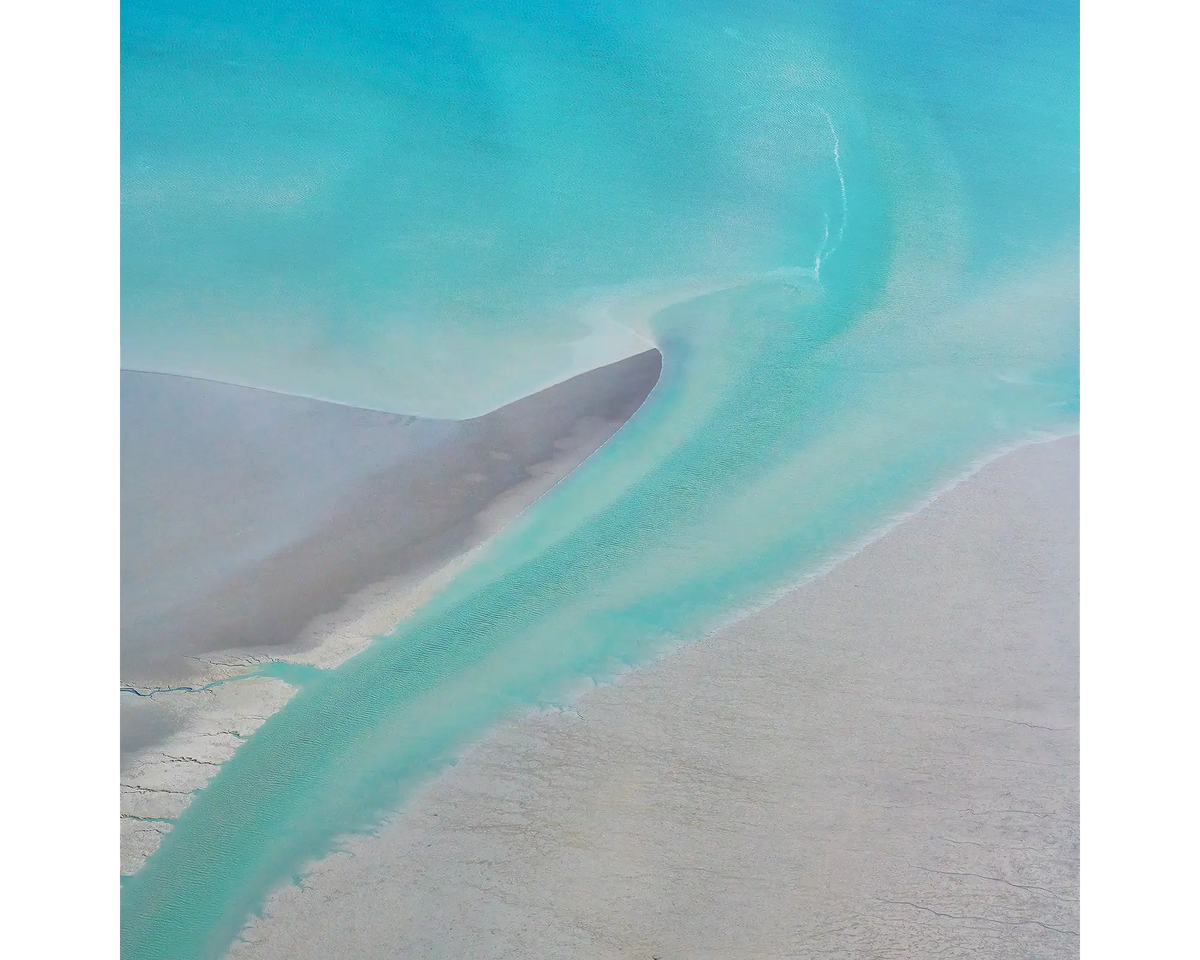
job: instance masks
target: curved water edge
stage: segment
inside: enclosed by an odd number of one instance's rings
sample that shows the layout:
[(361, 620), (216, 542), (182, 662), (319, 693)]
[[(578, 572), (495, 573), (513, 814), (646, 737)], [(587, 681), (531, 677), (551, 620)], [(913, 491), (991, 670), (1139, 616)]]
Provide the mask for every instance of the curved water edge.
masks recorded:
[[(216, 955), (273, 887), (331, 846), (341, 832), (369, 829), (411, 789), (497, 720), (524, 705), (555, 701), (582, 677), (606, 678), (680, 640), (699, 635), (723, 614), (861, 535), (959, 470), (964, 454), (971, 459), (1012, 436), (980, 418), (997, 386), (969, 370), (949, 378), (911, 378), (907, 392), (892, 378), (862, 377), (864, 361), (845, 331), (830, 330), (824, 337), (801, 319), (822, 306), (820, 292), (761, 285), (711, 295), (670, 308), (657, 318), (665, 362), (662, 380), (645, 405), (613, 440), (492, 545), (482, 558), (396, 632), (305, 689), (249, 739), (200, 794), (143, 870), (124, 885), (126, 947), (136, 956)], [(759, 320), (757, 349), (713, 356), (702, 341), (678, 339), (679, 325), (695, 313)], [(730, 376), (730, 390), (716, 402), (696, 403), (696, 375), (711, 363)], [(862, 415), (880, 403), (904, 402), (910, 416), (880, 428)], [(1035, 402), (1017, 432), (1056, 426)], [(833, 344), (845, 352), (829, 371)], [(1022, 413), (1019, 404), (1008, 404), (1009, 418)]]
[[(226, 326), (278, 288), (276, 268), (226, 277), (188, 307), (196, 323), (150, 323), (164, 301), (148, 277), (175, 276), (204, 290), (228, 255), (155, 273), (180, 237), (154, 248), (127, 283), (131, 348), (164, 369), (188, 356), (214, 374), (385, 409), (420, 395), (436, 406), (458, 390), (474, 405), (505, 397), (520, 376), (537, 383), (578, 362), (581, 330), (623, 329), (662, 350), (663, 375), (647, 401), (612, 440), (490, 544), (477, 561), (390, 635), (310, 683), (244, 743), (191, 804), (140, 872), (123, 884), (122, 951), (129, 958), (218, 956), (265, 897), (349, 832), (370, 830), (416, 786), (502, 718), (529, 705), (564, 702), (581, 679), (603, 680), (706, 631), (833, 559), (995, 449), (1078, 427), (1077, 147), (1070, 124), (1077, 24), (1068, 6), (888, 4), (885, 12), (811, 4), (800, 23), (793, 5), (581, 5), (546, 2), (499, 19), (471, 4), (429, 7), (430, 49), (405, 47), (404, 64), (453, 69), (464, 116), (429, 114), (413, 89), (381, 91), (395, 52), (373, 50), (377, 101), (408, 110), (398, 140), (355, 141), (372, 161), (317, 211), (344, 210), (355, 243), (269, 305), (280, 317), (299, 302), (310, 321), (249, 329), (245, 353), (221, 352)], [(286, 211), (203, 223), (199, 238), (217, 251), (247, 248), (247, 238), (312, 238), (306, 257), (327, 251), (337, 232), (300, 203)], [(137, 259), (150, 200), (185, 194), (186, 177), (149, 192), (144, 171), (131, 180), (131, 257)], [(445, 164), (409, 149), (412, 130), (445, 134)], [(286, 31), (272, 53), (316, 69)], [(460, 371), (416, 370), (426, 356), (462, 358)], [(377, 160), (394, 148), (403, 176), (390, 182)], [(220, 315), (240, 281), (240, 310)], [(388, 259), (407, 250), (401, 280)]]

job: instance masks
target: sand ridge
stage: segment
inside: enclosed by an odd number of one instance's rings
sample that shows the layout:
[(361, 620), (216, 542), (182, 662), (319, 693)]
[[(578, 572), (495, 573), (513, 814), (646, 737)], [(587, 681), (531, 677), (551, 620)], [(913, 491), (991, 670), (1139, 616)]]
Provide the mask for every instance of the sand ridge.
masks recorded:
[(122, 873), (136, 871), (189, 801), (246, 738), (297, 691), (285, 678), (254, 675), (275, 662), (335, 668), (416, 609), (478, 555), (488, 538), (537, 500), (611, 437), (644, 401), (659, 377), (662, 356), (652, 350), (570, 379), (470, 422), (424, 421), (186, 378), (152, 374), (123, 373), (122, 530)]

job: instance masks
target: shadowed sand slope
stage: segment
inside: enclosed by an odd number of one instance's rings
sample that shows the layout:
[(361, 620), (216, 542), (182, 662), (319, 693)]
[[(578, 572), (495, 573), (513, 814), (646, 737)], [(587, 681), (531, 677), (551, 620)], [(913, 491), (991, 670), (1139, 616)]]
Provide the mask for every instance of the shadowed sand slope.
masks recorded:
[(573, 378), (479, 418), (465, 421), (422, 420), (175, 376), (130, 372), (122, 373), (122, 679), (128, 683), (180, 683), (197, 673), (186, 657), (222, 651), (261, 651), (296, 645), (309, 624), (336, 611), (355, 593), (379, 582), (418, 578), (485, 538), (492, 526), (514, 515), (603, 443), (640, 405), (658, 379), (662, 357), (654, 350)]
[(182, 377), (130, 372), (122, 374), (122, 525), (121, 870), (137, 871), (199, 789), (253, 732), (294, 694), (297, 686), (279, 676), (257, 676), (265, 659), (334, 667), (386, 632), (470, 560), (471, 551), (588, 457), (628, 419), (650, 392), (661, 373), (661, 354), (653, 350), (576, 377), (470, 421), (416, 419)]
[(1078, 956), (1078, 439), (1025, 447), (994, 462), (823, 576), (721, 632), (580, 698), (577, 712), (535, 714), (500, 729), (420, 793), (384, 830), (315, 865), (304, 886), (282, 889), (230, 953), (235, 958), (414, 957), (589, 957), (593, 958), (930, 957), (1044, 958)]

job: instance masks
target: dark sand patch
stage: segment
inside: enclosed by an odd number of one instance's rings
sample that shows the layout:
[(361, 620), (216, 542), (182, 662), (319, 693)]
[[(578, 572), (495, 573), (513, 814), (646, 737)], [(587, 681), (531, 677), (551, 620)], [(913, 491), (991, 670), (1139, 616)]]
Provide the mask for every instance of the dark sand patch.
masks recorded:
[[(135, 692), (122, 692), (121, 871), (137, 871), (197, 790), (297, 688), (279, 678), (246, 676), (266, 659), (334, 666), (385, 632), (465, 562), (476, 547), (594, 452), (631, 416), (657, 382), (662, 357), (654, 350), (581, 375), (470, 421), (419, 420), (181, 377), (128, 372), (122, 376), (122, 681)], [(201, 690), (209, 681), (234, 680)]]
[(504, 511), (513, 516), (601, 445), (641, 404), (660, 375), (661, 356), (653, 350), (568, 380), (472, 421), (421, 420), (175, 376), (129, 372), (122, 373), (122, 598), (121, 665), (123, 683), (141, 686), (181, 685), (204, 673), (189, 657), (296, 650), (310, 624), (334, 613), (358, 592), (381, 582), (419, 579), (481, 541), (491, 532), (479, 520), (481, 512), (502, 498)]

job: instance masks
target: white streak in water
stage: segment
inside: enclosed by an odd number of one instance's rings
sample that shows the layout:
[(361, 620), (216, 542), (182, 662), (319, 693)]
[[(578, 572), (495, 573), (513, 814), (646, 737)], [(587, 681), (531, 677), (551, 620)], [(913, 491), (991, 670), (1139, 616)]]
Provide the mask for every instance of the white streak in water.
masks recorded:
[(819, 275), (822, 257), (829, 242), (829, 231), (830, 221), (827, 211), (824, 215), (824, 234), (815, 259), (813, 274), (815, 279), (819, 280)]
[(842, 213), (836, 239), (831, 247), (829, 247), (829, 216), (825, 215), (825, 233), (815, 259), (814, 272), (814, 277), (819, 280), (820, 267), (823, 259), (832, 254), (840, 244), (843, 238), (848, 209), (846, 187), (844, 175), (840, 162), (840, 142), (830, 114), (822, 108), (818, 108), (827, 121), (833, 140), (833, 158), (840, 185)]

